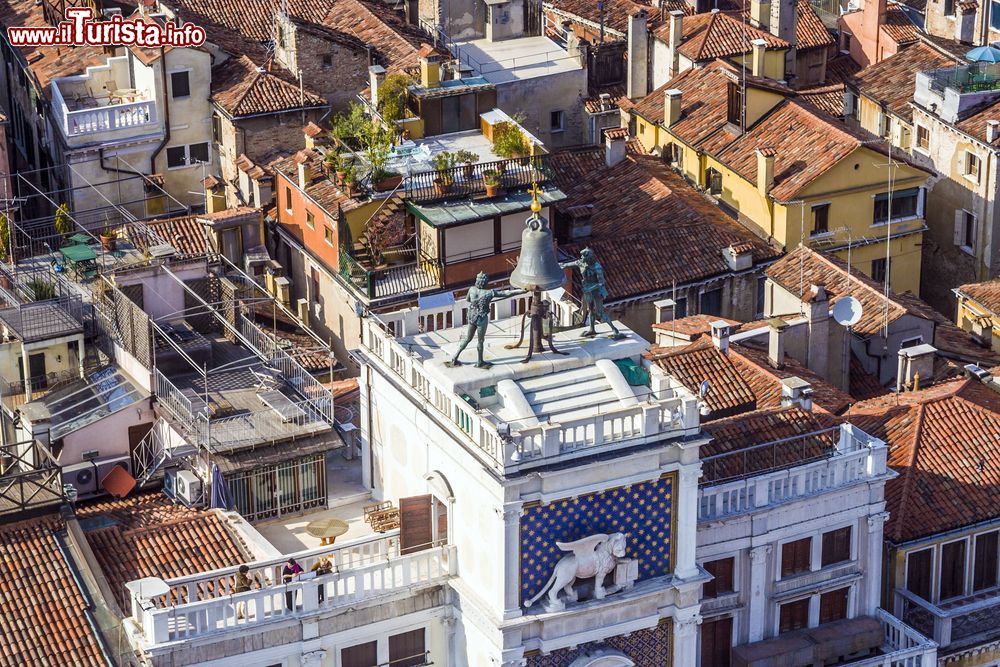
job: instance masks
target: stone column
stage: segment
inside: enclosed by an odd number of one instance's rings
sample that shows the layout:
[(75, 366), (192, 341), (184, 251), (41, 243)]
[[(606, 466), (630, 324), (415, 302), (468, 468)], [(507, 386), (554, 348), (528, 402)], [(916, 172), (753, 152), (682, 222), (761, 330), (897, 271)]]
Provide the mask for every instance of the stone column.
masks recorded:
[(521, 611), (519, 599), (520, 583), (520, 540), (519, 521), (522, 511), (520, 503), (507, 504), (503, 512), (504, 528), (504, 566), (502, 570), (504, 579), (502, 588), (503, 592), (503, 598), (504, 620), (521, 616)]
[(873, 615), (880, 605), (881, 589), (882, 565), (883, 526), (889, 515), (888, 512), (880, 512), (867, 517), (868, 532), (866, 553), (862, 553), (862, 543), (858, 540), (858, 560), (863, 562), (863, 567), (865, 574), (863, 590), (858, 591), (858, 614)]
[(766, 630), (765, 623), (767, 607), (767, 595), (769, 556), (772, 550), (772, 546), (768, 544), (750, 548), (750, 589), (748, 598), (749, 642), (759, 641), (765, 637)]
[(692, 667), (697, 664), (699, 642), (698, 627), (702, 620), (695, 606), (694, 608), (678, 609), (673, 619), (673, 667)]
[(683, 580), (697, 575), (696, 554), (698, 498), (698, 480), (701, 475), (701, 464), (700, 462), (682, 467), (678, 476), (679, 487), (674, 494), (674, 510), (677, 514), (677, 536), (672, 536), (675, 560), (674, 573)]

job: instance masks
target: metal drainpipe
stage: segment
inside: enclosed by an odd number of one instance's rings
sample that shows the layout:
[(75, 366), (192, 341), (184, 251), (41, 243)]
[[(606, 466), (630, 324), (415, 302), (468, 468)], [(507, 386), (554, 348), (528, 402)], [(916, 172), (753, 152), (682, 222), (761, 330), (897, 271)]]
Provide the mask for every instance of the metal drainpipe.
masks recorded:
[(150, 158), (150, 174), (156, 174), (156, 160), (171, 138), (170, 125), (169, 98), (170, 94), (167, 83), (167, 77), (164, 48), (160, 47), (160, 59), (161, 78), (163, 94), (164, 120), (165, 132), (163, 139), (154, 150)]

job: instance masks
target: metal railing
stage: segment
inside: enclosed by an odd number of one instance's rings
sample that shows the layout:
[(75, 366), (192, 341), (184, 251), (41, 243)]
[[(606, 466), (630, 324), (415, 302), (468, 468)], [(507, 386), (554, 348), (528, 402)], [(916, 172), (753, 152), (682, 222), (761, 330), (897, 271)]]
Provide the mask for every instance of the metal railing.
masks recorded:
[(157, 369), (154, 373), (154, 392), (159, 404), (165, 406), (172, 415), (181, 422), (182, 426), (190, 428), (195, 424), (195, 417), (192, 403), (172, 382)]
[(27, 382), (23, 380), (9, 381), (0, 376), (0, 391), (2, 395), (3, 405), (12, 411), (16, 409), (26, 402), (34, 400), (50, 392), (67, 385), (82, 378), (81, 371), (78, 367), (61, 371), (57, 371), (30, 378)]
[(702, 458), (703, 474), (699, 485), (704, 486), (761, 474), (771, 471), (799, 465), (828, 457), (835, 451), (841, 430), (839, 425), (812, 433), (785, 438), (774, 441)]
[(486, 194), (486, 186), (484, 176), (487, 172), (498, 172), (500, 189), (526, 188), (535, 183), (545, 183), (554, 179), (554, 172), (549, 163), (547, 154), (528, 157), (515, 158), (455, 167), (444, 170), (434, 170), (413, 174), (406, 178), (406, 196), (408, 200), (420, 203), (425, 203)]
[(268, 409), (207, 420), (199, 420), (199, 443), (212, 451), (285, 439), (293, 434), (300, 435), (299, 430), (314, 425), (315, 431), (328, 430), (330, 425), (326, 417), (318, 411), (309, 400), (293, 403), (293, 415), (289, 417), (282, 417), (272, 409)]
[(0, 447), (0, 515), (9, 513), (16, 514), (33, 507), (58, 504), (64, 501), (61, 469), (46, 448), (34, 441), (10, 443)]
[(440, 262), (436, 259), (432, 260), (420, 255), (415, 248), (397, 252), (394, 256), (408, 261), (404, 263), (371, 269), (366, 267), (345, 250), (340, 254), (340, 275), (366, 298), (370, 300), (408, 293), (440, 286)]
[(932, 90), (943, 94), (946, 89), (950, 88), (963, 93), (988, 91), (1000, 89), (1000, 63), (977, 63), (929, 72), (930, 86)]

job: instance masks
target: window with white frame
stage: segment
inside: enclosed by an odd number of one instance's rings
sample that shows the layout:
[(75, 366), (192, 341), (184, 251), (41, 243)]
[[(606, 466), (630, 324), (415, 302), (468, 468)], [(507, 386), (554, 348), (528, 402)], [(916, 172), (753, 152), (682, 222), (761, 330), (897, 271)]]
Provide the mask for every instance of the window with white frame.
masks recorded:
[(964, 151), (961, 168), (963, 175), (970, 180), (977, 182), (979, 181), (981, 168), (981, 161), (978, 155), (970, 151)]
[(916, 147), (921, 150), (925, 151), (929, 150), (929, 143), (930, 135), (929, 128), (920, 125), (916, 125)]
[(892, 221), (898, 221), (921, 216), (923, 209), (923, 189), (918, 187), (901, 190), (891, 193), (880, 193), (874, 196), (873, 225), (883, 224), (889, 221), (890, 212)]

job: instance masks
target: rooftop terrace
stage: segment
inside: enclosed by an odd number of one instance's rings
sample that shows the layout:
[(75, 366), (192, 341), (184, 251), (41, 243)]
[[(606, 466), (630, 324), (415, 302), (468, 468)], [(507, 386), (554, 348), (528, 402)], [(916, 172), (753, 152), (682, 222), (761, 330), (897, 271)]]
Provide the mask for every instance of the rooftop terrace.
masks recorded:
[(482, 39), (453, 43), (449, 45), (463, 63), (471, 67), (483, 78), (493, 85), (500, 85), (540, 77), (581, 70), (579, 59), (571, 56), (555, 42), (544, 36), (535, 36), (497, 41)]
[[(607, 335), (585, 339), (582, 328), (554, 333), (554, 347), (566, 354), (536, 353), (528, 363), (522, 363), (526, 348), (506, 349), (518, 340), (521, 318), (510, 318), (491, 322), (486, 335), (485, 359), (494, 365), (488, 369), (476, 368), (472, 362), (455, 368), (445, 365), (457, 349), (465, 327), (395, 338), (387, 332), (376, 318), (365, 319), (362, 350), (368, 361), (403, 380), (403, 390), (415, 401), (434, 405), (441, 425), (459, 439), (472, 442), (475, 453), (488, 463), (509, 473), (569, 458), (690, 435), (698, 433), (697, 398), (657, 367), (639, 365), (649, 343), (619, 323), (624, 339), (612, 341)], [(463, 354), (466, 360), (476, 358), (473, 345)]]

